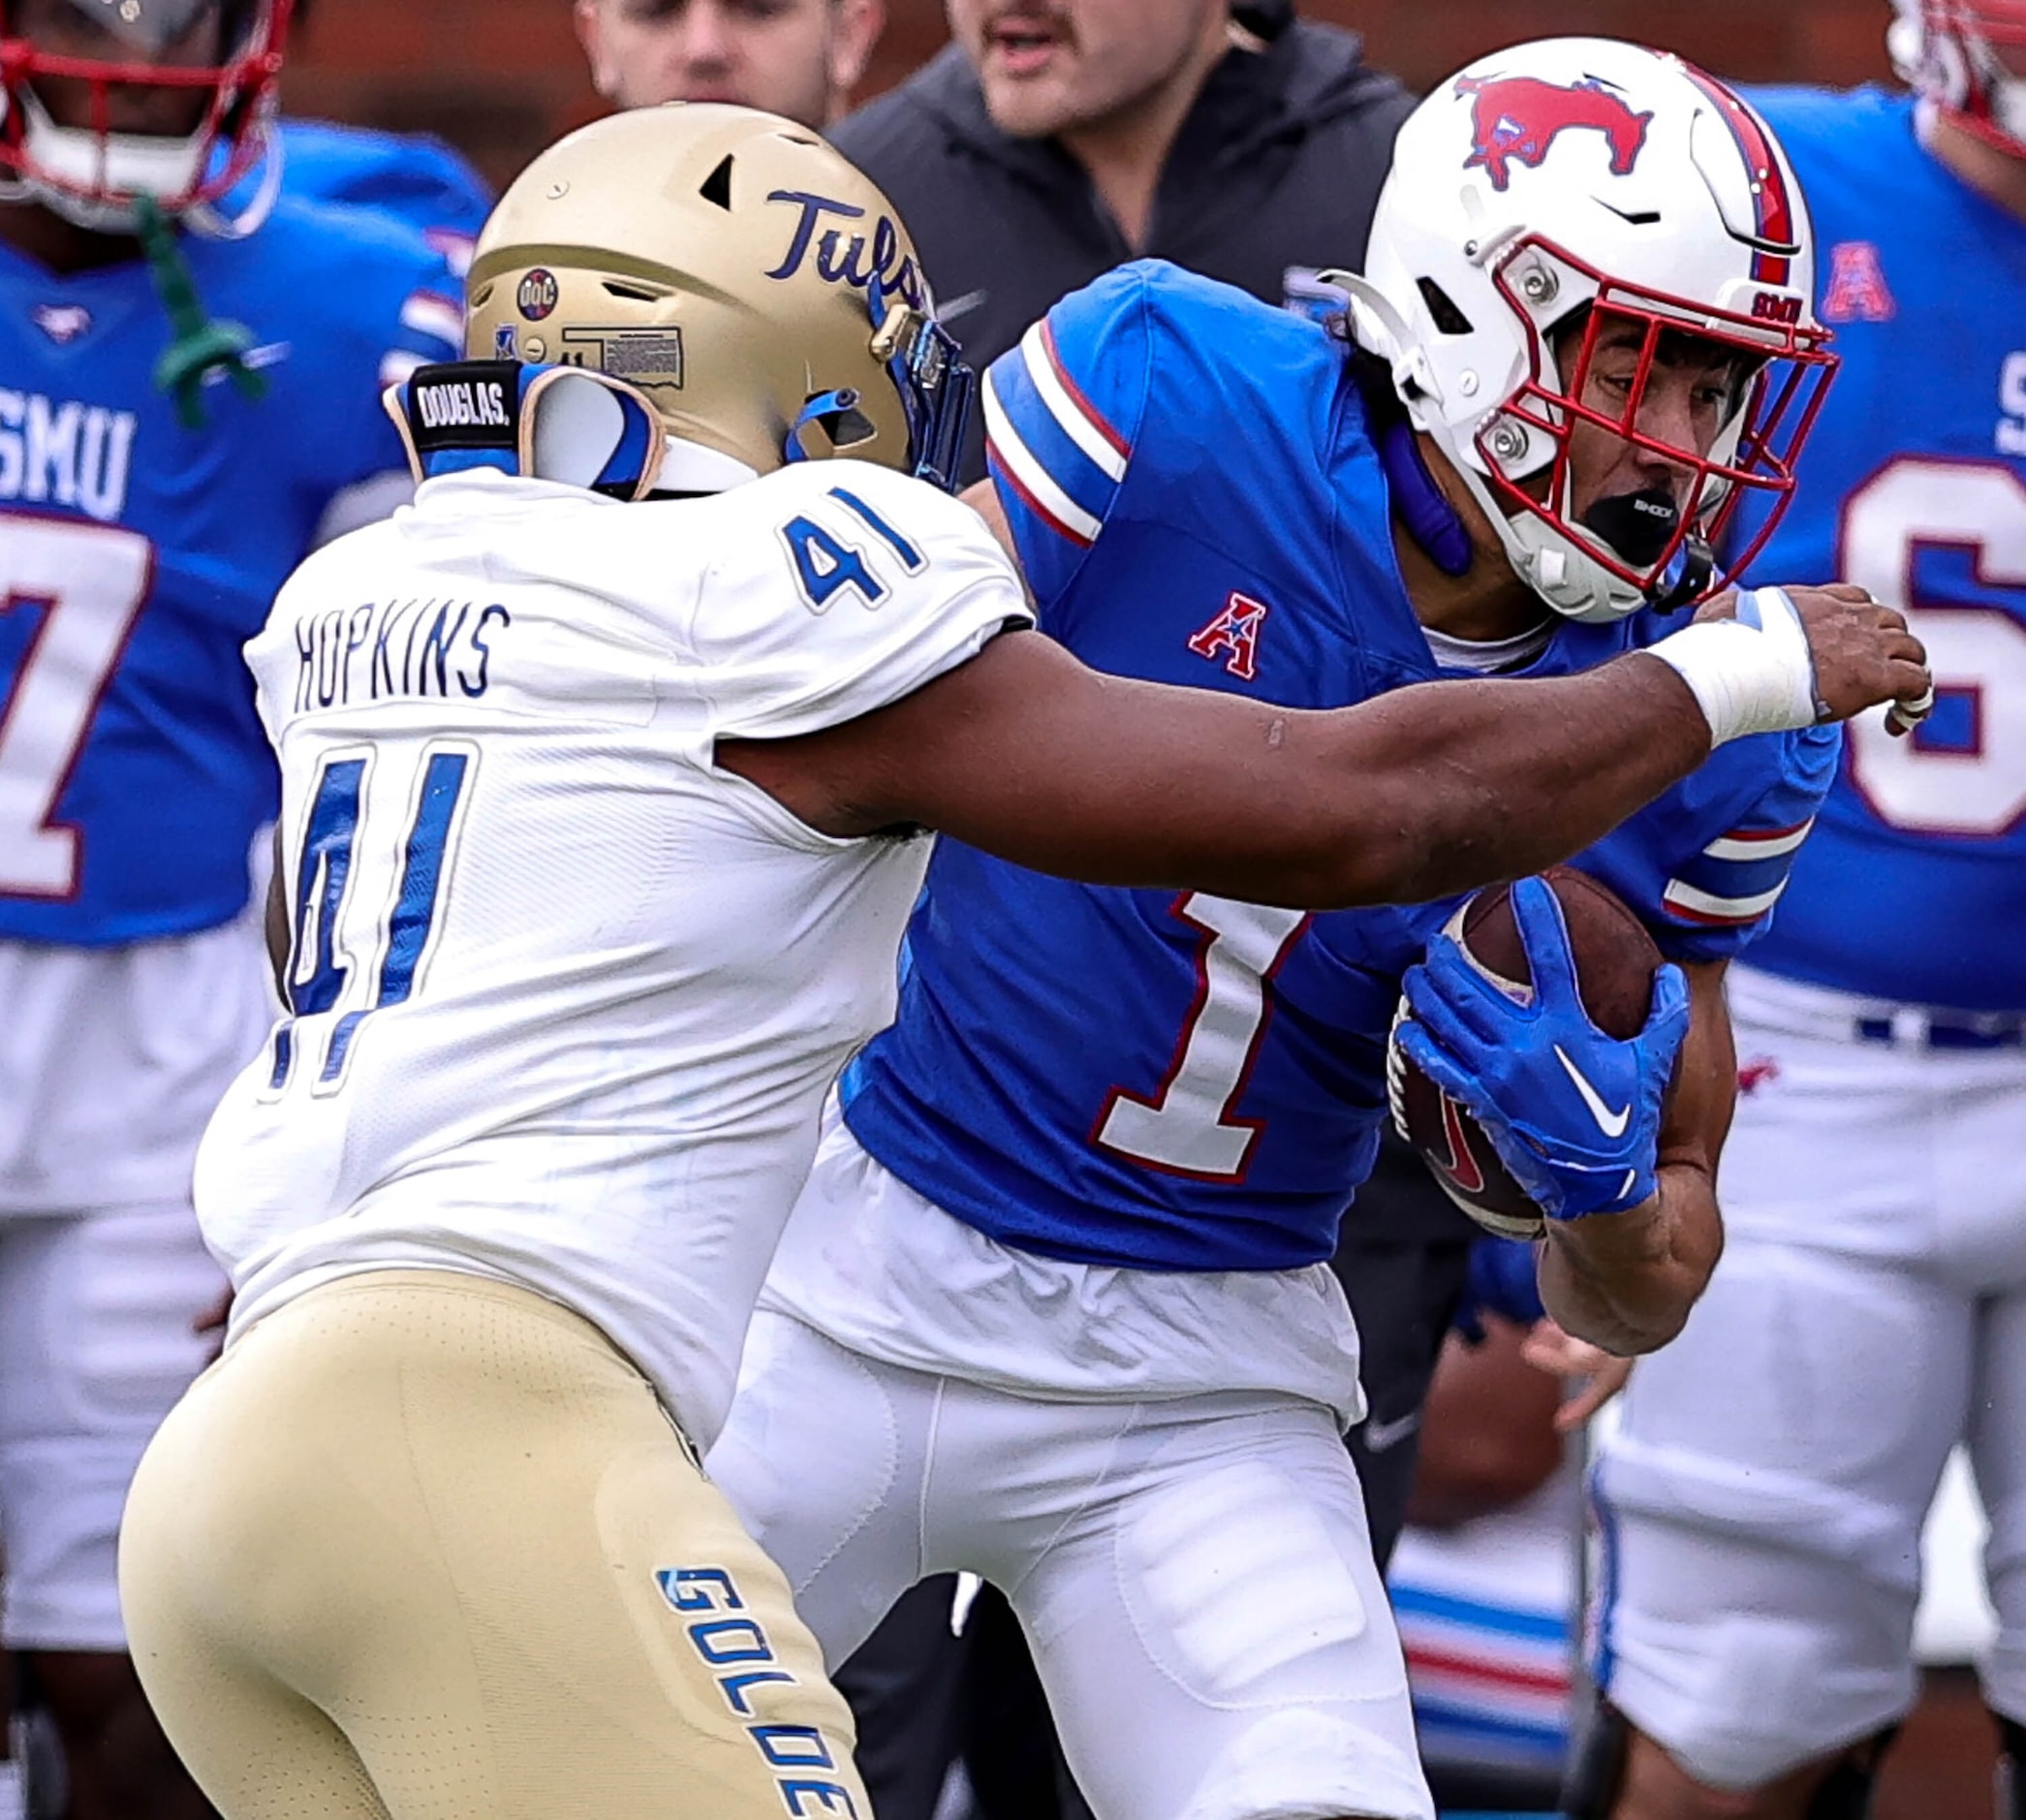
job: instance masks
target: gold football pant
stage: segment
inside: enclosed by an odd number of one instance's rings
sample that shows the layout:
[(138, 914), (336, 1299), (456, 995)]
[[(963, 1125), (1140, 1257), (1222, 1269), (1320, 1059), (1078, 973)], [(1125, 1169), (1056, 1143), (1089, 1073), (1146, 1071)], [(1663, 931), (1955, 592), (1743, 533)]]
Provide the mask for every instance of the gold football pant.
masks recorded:
[(555, 1820), (871, 1818), (851, 1756), (853, 1726), (782, 1579), (706, 1479), (643, 1377), (588, 1323), (530, 1292), (446, 1271), (381, 1271), (311, 1290), (239, 1336), (167, 1419), (140, 1465), (126, 1511), (120, 1586), (133, 1654), (153, 1708), (201, 1787), (229, 1820)]

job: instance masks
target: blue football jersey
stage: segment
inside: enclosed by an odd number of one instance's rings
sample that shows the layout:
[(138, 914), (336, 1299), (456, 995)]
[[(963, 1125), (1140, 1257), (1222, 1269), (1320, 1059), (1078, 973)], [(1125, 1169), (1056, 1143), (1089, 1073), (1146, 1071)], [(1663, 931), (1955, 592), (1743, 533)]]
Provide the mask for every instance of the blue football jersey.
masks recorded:
[(289, 195), (381, 212), (405, 222), (441, 251), (460, 277), (468, 268), (473, 246), (493, 204), (488, 187), (460, 154), (437, 138), (420, 135), (397, 135), (333, 123), (291, 118), (281, 122), (284, 189)]
[(186, 430), (151, 375), (171, 335), (147, 267), (139, 260), (60, 276), (0, 244), (0, 938), (96, 946), (190, 931), (226, 922), (245, 905), (249, 841), (276, 805), (273, 768), (241, 652), (336, 494), (406, 461), (378, 392), (419, 360), (452, 357), (459, 335), (455, 285), (441, 258), (396, 223), (283, 199), (263, 228), (241, 242), (182, 238), (197, 289), (211, 316), (246, 325), (267, 393), (254, 402), (220, 376), (203, 391), (204, 427)]
[[(927, 1198), (1004, 1242), (1078, 1261), (1166, 1270), (1282, 1269), (1321, 1260), (1379, 1142), (1385, 1041), (1402, 975), (1450, 906), (1360, 909), (1314, 916), (1193, 894), (1090, 888), (1032, 873), (944, 838), (911, 926), (898, 1019), (855, 1059), (844, 1087), (847, 1122), (865, 1147)], [(1310, 322), (1169, 266), (1126, 267), (1064, 301), (987, 375), (989, 457), (1045, 628), (1094, 667), (1141, 678), (1227, 690), (1299, 708), (1338, 707), (1438, 674), (1393, 560), (1387, 489), (1342, 344)], [(1588, 862), (1687, 958), (1726, 957), (1759, 929), (1834, 764), (1834, 734), (1740, 741), (1597, 850)], [(1546, 675), (1590, 668), (1660, 631), (1645, 616), (1611, 628), (1561, 624), (1533, 668)]]
[(1752, 963), (1833, 988), (1907, 1002), (1986, 1011), (2026, 1010), (2026, 225), (1974, 194), (1918, 146), (1912, 100), (1884, 93), (1771, 90), (1752, 96), (1790, 152), (1806, 190), (1819, 248), (1820, 309), (1843, 362), (1800, 464), (1798, 496), (1754, 567), (1761, 581), (1850, 579), (1905, 611), (1934, 662), (1939, 701), (1933, 719), (1904, 741), (1888, 738), (1876, 713), (1852, 725), (1843, 768), (1784, 901), (1778, 926)]

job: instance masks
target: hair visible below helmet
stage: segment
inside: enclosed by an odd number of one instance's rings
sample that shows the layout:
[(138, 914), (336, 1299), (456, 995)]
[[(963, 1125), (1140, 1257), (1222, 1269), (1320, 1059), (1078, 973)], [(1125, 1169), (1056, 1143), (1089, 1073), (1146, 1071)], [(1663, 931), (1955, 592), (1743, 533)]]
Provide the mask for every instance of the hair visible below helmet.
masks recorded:
[[(1771, 495), (1766, 520), (1728, 568), (1740, 571), (1762, 545), (1792, 488), (1792, 464), (1835, 362), (1812, 309), (1813, 238), (1797, 180), (1765, 123), (1724, 85), (1670, 55), (1616, 41), (1560, 38), (1518, 47), (1484, 57), (1434, 90), (1402, 127), (1372, 229), (1363, 277), (1347, 277), (1354, 339), (1387, 362), (1413, 425), (1432, 439), (1495, 526), (1515, 570), (1552, 608), (1578, 620), (1608, 621), (1649, 604), (1682, 605), (1722, 585), (1709, 551), (1747, 492)], [(1738, 355), (1748, 377), (1707, 452), (1662, 445), (1636, 428), (1649, 378), (1677, 333)], [(1585, 422), (1660, 455), (1690, 478), (1685, 502), (1647, 500), (1638, 514), (1573, 516), (1572, 435)], [(1583, 401), (1601, 334), (1631, 323), (1644, 338), (1623, 407), (1606, 412)]]
[(467, 352), (473, 357), (575, 363), (628, 380), (653, 399), (668, 432), (766, 472), (792, 460), (847, 455), (950, 486), (953, 480), (974, 379), (933, 315), (912, 241), (882, 192), (814, 133), (787, 119), (729, 104), (673, 103), (615, 114), (577, 131), (536, 159), (508, 190), (482, 232), (468, 279)]
[(1887, 35), (1888, 49), (1897, 73), (1929, 105), (1962, 128), (2011, 156), (2026, 157), (2026, 72), (2017, 53), (2026, 52), (2026, 0), (1893, 0), (1895, 16)]
[[(292, 0), (68, 0), (104, 34), (112, 54), (94, 58), (63, 53), (19, 35), (15, 23), (18, 0), (0, 0), (0, 195), (40, 203), (91, 232), (131, 233), (137, 226), (137, 204), (147, 197), (164, 215), (193, 218), (193, 224), (220, 234), (250, 231), (254, 220), (226, 224), (209, 211), (269, 150)], [(165, 88), (203, 99), (202, 117), (189, 135), (174, 137), (110, 130), (109, 119), (116, 92)], [(54, 122), (37, 85), (39, 78), (81, 84), (89, 96), (92, 125), (67, 127)], [(215, 60), (196, 67), (163, 63), (161, 55), (207, 16), (218, 18), (220, 49)], [(269, 184), (253, 211), (263, 216), (272, 198)]]

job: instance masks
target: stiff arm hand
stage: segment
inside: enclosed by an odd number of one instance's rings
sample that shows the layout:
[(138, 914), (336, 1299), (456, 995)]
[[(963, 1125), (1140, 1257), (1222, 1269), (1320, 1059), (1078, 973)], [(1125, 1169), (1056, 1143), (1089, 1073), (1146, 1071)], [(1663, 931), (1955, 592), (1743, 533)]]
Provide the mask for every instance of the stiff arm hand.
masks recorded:
[(1805, 724), (1803, 715), (1821, 721), (1843, 720), (1881, 703), (1888, 705), (1887, 731), (1902, 737), (1931, 711), (1935, 697), (1924, 649), (1898, 611), (1876, 602), (1862, 587), (1839, 582), (1823, 587), (1764, 588), (1725, 594), (1701, 608), (1692, 625), (1648, 649), (1680, 673), (1709, 718), (1717, 744), (1729, 737)]

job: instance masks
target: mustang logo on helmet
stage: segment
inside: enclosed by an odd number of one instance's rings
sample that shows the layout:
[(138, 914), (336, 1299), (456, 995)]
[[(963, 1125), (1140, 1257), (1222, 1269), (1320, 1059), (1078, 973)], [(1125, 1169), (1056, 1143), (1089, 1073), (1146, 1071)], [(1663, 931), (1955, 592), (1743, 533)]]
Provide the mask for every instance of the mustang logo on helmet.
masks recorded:
[(1567, 130), (1587, 129), (1603, 132), (1610, 145), (1613, 174), (1630, 174), (1643, 146), (1651, 111), (1636, 112), (1611, 87), (1593, 77), (1566, 86), (1532, 78), (1465, 77), (1456, 79), (1454, 94), (1474, 97), (1472, 117), (1474, 149), (1464, 169), (1484, 168), (1495, 190), (1506, 191), (1513, 163), (1540, 168), (1558, 136)]

